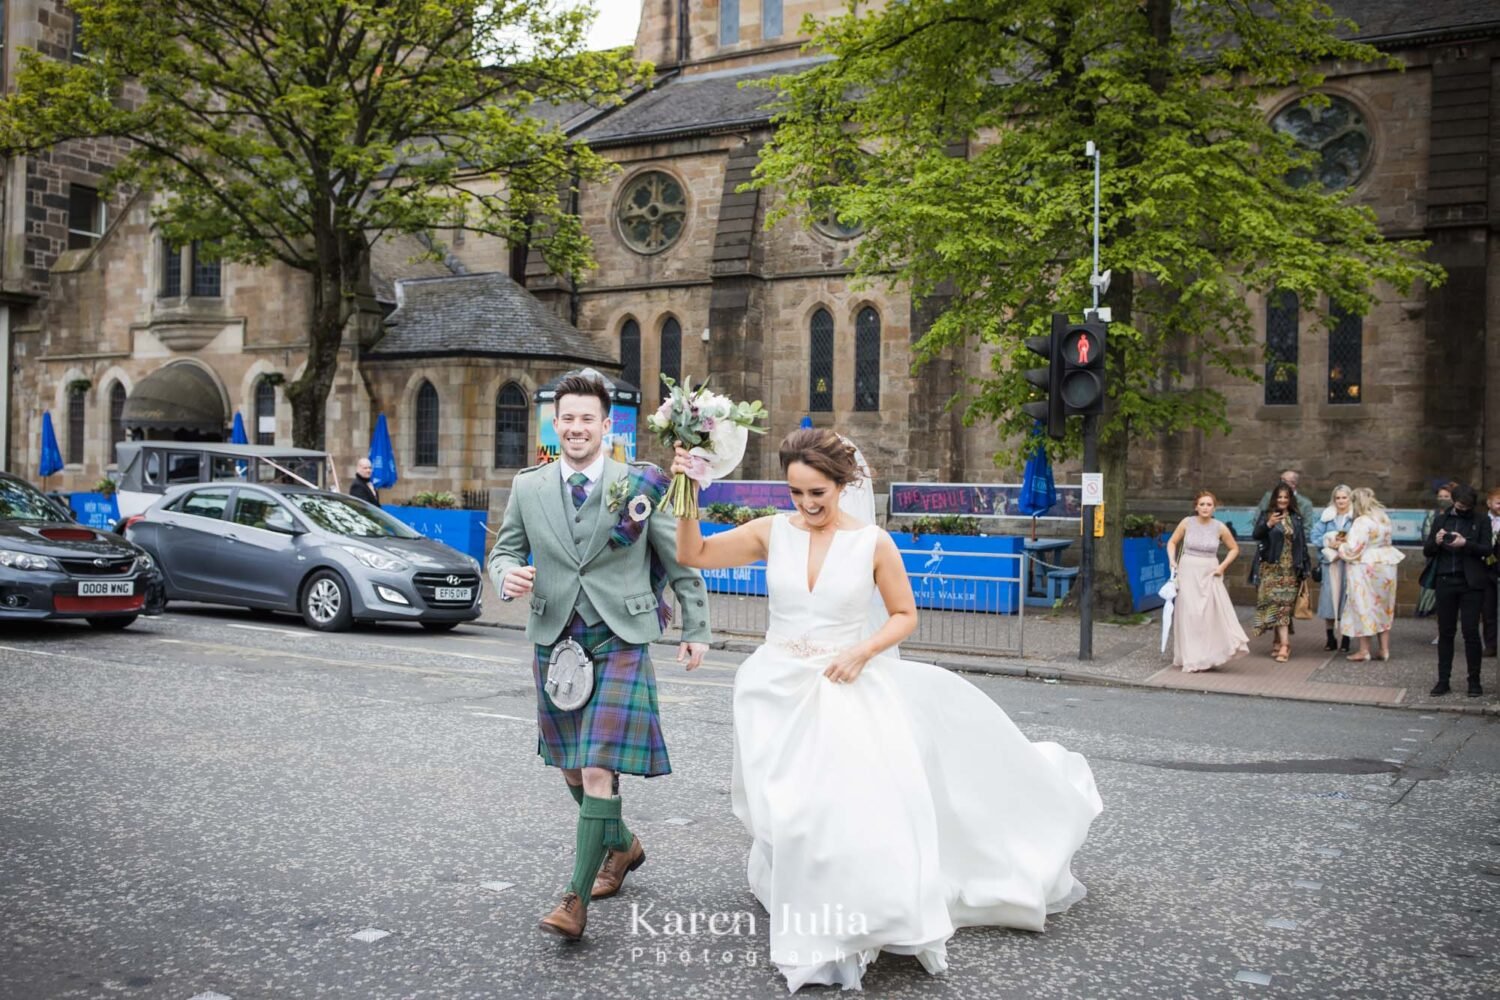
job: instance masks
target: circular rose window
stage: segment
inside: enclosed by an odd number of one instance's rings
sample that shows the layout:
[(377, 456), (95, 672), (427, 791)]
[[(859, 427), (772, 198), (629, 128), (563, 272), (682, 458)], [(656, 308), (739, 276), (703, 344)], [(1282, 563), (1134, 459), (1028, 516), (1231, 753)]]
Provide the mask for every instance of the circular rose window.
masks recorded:
[(637, 176), (626, 184), (616, 211), (617, 222), (622, 239), (635, 251), (646, 254), (653, 254), (664, 250), (676, 241), (684, 228), (687, 211), (685, 192), (680, 182), (668, 174), (660, 171), (648, 171)]
[(849, 240), (861, 235), (864, 231), (863, 225), (858, 223), (848, 223), (842, 222), (834, 211), (830, 210), (814, 220), (813, 225), (818, 231), (831, 238), (841, 240)]
[(1372, 146), (1369, 130), (1362, 116), (1351, 102), (1331, 95), (1327, 107), (1309, 107), (1298, 104), (1289, 105), (1276, 115), (1272, 123), (1277, 131), (1290, 135), (1299, 145), (1312, 152), (1316, 158), (1312, 166), (1292, 171), (1286, 179), (1294, 186), (1300, 187), (1316, 181), (1329, 191), (1344, 190), (1357, 182), (1370, 162)]

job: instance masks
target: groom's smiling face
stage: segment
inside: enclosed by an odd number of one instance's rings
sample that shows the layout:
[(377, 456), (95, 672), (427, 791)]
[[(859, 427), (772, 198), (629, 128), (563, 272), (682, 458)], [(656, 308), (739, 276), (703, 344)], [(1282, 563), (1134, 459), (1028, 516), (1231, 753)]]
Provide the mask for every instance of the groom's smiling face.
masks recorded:
[(604, 416), (600, 400), (593, 395), (569, 394), (557, 400), (553, 426), (560, 442), (563, 455), (571, 465), (581, 469), (591, 464), (600, 453), (604, 436), (608, 433), (610, 421)]

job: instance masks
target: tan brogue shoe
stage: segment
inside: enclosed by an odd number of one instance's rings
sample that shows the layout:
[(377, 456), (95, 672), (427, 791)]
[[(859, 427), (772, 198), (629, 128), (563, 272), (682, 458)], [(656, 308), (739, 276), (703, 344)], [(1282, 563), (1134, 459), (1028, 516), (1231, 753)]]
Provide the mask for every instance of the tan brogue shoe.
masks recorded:
[(591, 899), (609, 898), (619, 892), (628, 873), (637, 870), (646, 860), (645, 852), (638, 838), (633, 837), (630, 847), (624, 851), (609, 850), (591, 889)]
[(582, 938), (586, 926), (587, 916), (586, 907), (576, 893), (570, 891), (565, 893), (559, 905), (539, 922), (540, 929), (557, 935), (569, 941), (576, 941)]

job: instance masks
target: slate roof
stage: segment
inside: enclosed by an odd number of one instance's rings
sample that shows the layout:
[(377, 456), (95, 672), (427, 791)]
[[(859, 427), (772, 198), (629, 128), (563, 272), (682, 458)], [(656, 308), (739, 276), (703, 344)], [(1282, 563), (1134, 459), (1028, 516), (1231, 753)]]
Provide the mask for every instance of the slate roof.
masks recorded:
[(1500, 3), (1495, 0), (1428, 0), (1420, 3), (1413, 0), (1328, 0), (1336, 15), (1355, 21), (1360, 27), (1354, 37), (1367, 41), (1468, 32), (1481, 27), (1500, 28)]
[(797, 72), (822, 60), (815, 58), (803, 58), (780, 63), (670, 78), (579, 132), (578, 137), (594, 146), (608, 145), (613, 142), (637, 141), (740, 125), (765, 123), (771, 116), (767, 107), (775, 98), (773, 91), (741, 84), (781, 74)]
[(397, 281), (397, 307), (385, 321), (386, 334), (365, 357), (373, 359), (409, 356), (545, 356), (616, 365), (620, 362), (612, 352), (553, 313), (525, 289), (503, 273), (484, 273)]
[(400, 234), (395, 236), (378, 238), (371, 246), (371, 281), (376, 298), (381, 302), (396, 302), (396, 282), (402, 279), (450, 276), (453, 272), (441, 262), (419, 258), (428, 251), (428, 247), (414, 235)]

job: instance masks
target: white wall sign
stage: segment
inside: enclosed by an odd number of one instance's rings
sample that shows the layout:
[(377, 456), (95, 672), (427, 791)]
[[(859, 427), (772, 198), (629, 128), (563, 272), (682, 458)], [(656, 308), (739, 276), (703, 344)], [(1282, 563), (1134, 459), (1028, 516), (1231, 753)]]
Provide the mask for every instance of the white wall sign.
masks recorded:
[(1082, 473), (1082, 506), (1097, 506), (1103, 504), (1103, 473)]

